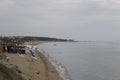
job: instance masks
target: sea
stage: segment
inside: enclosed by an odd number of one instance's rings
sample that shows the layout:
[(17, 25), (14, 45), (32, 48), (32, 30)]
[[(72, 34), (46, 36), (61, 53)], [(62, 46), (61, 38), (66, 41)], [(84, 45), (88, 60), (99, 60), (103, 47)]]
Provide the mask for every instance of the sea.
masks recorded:
[(61, 78), (62, 76), (64, 80), (120, 80), (120, 42), (104, 42), (86, 41), (82, 41), (78, 42), (48, 42), (38, 45), (39, 50), (47, 57), (56, 68), (60, 74)]

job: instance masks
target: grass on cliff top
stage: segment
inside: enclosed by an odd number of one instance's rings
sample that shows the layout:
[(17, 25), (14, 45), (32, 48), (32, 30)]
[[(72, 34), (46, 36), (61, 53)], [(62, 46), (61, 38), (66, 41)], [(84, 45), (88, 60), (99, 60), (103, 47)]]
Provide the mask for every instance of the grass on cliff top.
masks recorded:
[[(0, 80), (25, 80), (23, 78), (14, 71), (12, 69), (8, 68), (4, 65), (1, 63), (0, 64)], [(4, 53), (0, 53), (0, 60), (7, 58), (6, 57)]]
[(14, 72), (13, 70), (6, 67), (2, 64), (0, 62), (0, 80), (25, 80), (23, 79), (22, 78), (22, 77)]
[(0, 53), (0, 60), (7, 58), (6, 57), (4, 53)]

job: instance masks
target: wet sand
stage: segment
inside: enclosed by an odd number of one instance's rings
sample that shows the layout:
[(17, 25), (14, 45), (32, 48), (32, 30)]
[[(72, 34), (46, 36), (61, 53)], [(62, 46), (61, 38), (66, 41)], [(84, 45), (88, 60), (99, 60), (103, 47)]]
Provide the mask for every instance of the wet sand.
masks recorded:
[(55, 68), (42, 53), (36, 50), (36, 57), (37, 59), (32, 58), (29, 54), (23, 54), (23, 57), (18, 55), (19, 54), (14, 54), (10, 53), (12, 54), (6, 53), (7, 57), (8, 55), (9, 60), (7, 61), (3, 61), (2, 63), (8, 67), (11, 68), (24, 78), (26, 80), (63, 80), (59, 75), (59, 74)]

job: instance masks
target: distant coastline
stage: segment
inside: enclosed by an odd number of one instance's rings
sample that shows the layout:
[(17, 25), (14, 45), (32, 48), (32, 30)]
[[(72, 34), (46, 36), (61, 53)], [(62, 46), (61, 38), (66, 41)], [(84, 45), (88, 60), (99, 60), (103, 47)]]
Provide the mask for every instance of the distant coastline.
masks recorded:
[(3, 41), (7, 41), (11, 40), (12, 42), (12, 40), (21, 41), (60, 41), (67, 42), (65, 41), (75, 42), (75, 40), (71, 39), (62, 39), (58, 38), (46, 37), (42, 37), (28, 36), (1, 36), (0, 38), (1, 42), (3, 39)]

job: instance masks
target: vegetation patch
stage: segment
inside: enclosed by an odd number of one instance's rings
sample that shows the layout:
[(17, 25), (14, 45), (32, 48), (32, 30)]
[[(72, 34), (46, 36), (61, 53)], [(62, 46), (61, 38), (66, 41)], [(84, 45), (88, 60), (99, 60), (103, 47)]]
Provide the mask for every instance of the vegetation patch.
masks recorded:
[(6, 67), (2, 64), (0, 62), (0, 80), (24, 80), (21, 76), (17, 74), (11, 69)]
[(6, 57), (4, 53), (0, 53), (0, 60), (7, 58)]

